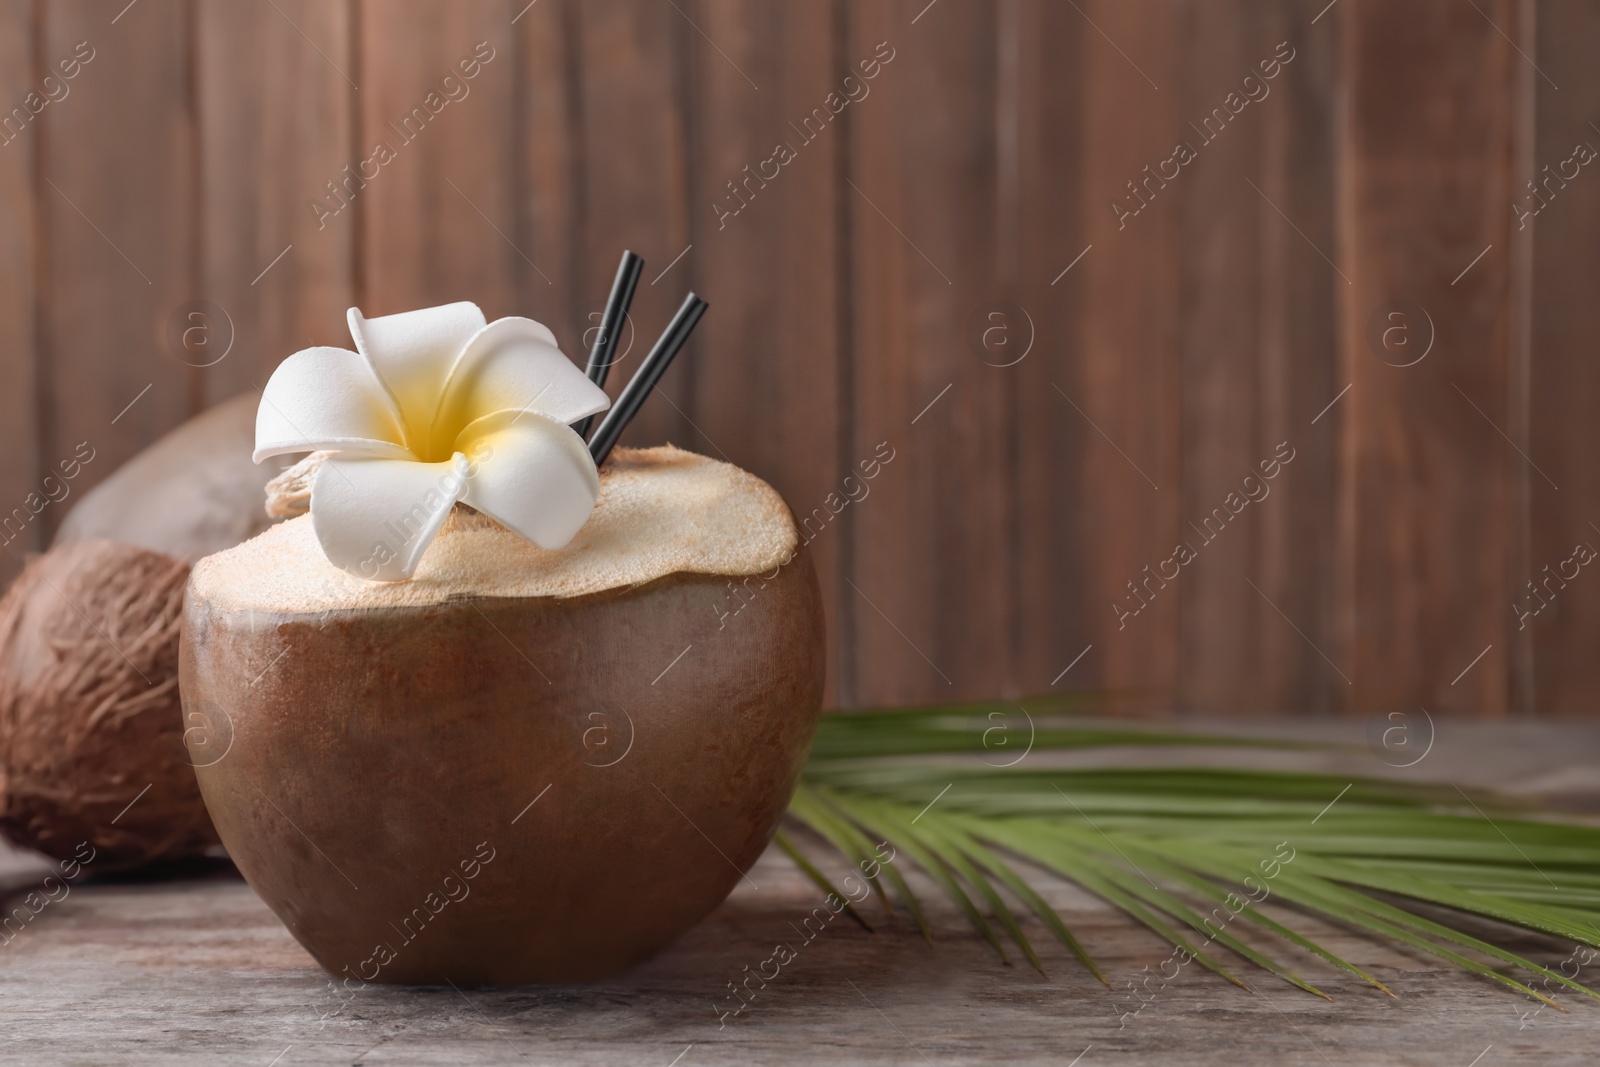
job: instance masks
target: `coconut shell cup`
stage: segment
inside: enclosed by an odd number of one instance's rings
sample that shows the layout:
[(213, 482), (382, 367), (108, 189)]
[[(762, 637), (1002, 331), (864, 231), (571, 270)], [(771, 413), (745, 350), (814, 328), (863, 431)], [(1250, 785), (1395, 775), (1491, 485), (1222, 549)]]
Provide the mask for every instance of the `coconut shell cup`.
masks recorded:
[(198, 564), (186, 598), (179, 663), (184, 712), (216, 727), (189, 737), (201, 790), (220, 836), (245, 878), (325, 969), (348, 980), (468, 986), (600, 979), (640, 962), (669, 944), (719, 904), (769, 843), (802, 769), (821, 705), (825, 635), (818, 582), (781, 497), (736, 468), (671, 449), (620, 453), (605, 470), (596, 515), (566, 550), (542, 553), (479, 515), (452, 515), (409, 584), (371, 585), (337, 571), (316, 553), (308, 517)]

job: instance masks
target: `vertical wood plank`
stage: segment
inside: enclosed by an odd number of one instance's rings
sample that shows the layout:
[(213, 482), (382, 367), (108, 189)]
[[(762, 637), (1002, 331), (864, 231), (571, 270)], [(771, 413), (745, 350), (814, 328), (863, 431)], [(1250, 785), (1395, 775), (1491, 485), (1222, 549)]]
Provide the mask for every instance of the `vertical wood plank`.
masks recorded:
[[(831, 516), (834, 509), (871, 508), (874, 483), (853, 465), (863, 457), (839, 455), (839, 408), (837, 170), (845, 132), (831, 126), (806, 142), (788, 124), (826, 102), (829, 92), (857, 93), (861, 107), (872, 107), (877, 81), (893, 76), (893, 64), (868, 80), (856, 69), (847, 88), (841, 72), (853, 69), (854, 57), (835, 57), (832, 13), (827, 5), (776, 6), (743, 0), (717, 0), (693, 5), (692, 16), (715, 46), (698, 37), (689, 43), (695, 58), (691, 125), (698, 133), (691, 213), (699, 286), (714, 306), (699, 328), (692, 408), (702, 451), (751, 470), (775, 486), (802, 520), (821, 510), (828, 523), (811, 523), (809, 547), (821, 581), (834, 647), (830, 648), (830, 694), (837, 679), (837, 642), (850, 639), (840, 629), (837, 602), (841, 532)], [(731, 180), (748, 200), (744, 206), (727, 191)]]
[[(1491, 651), (1456, 683), (1460, 671), (1491, 644), (1503, 651), (1515, 621), (1507, 615), (1524, 479), (1537, 476), (1505, 435), (1516, 435), (1515, 373), (1510, 357), (1513, 284), (1507, 250), (1511, 247), (1516, 66), (1524, 62), (1503, 34), (1518, 32), (1514, 4), (1400, 6), (1362, 1), (1342, 5), (1350, 84), (1341, 180), (1345, 202), (1339, 261), (1354, 284), (1342, 287), (1342, 375), (1355, 386), (1335, 411), (1341, 420), (1341, 648), (1330, 654), (1350, 677), (1349, 706), (1505, 713), (1510, 692), (1507, 656)], [(1384, 363), (1365, 338), (1371, 315), (1398, 298), (1423, 306), (1438, 336), (1428, 358), (1405, 368)], [(1461, 272), (1490, 244), (1495, 247), (1462, 277)]]
[[(1524, 212), (1536, 207), (1524, 183), (1536, 180), (1547, 205), (1526, 221), (1533, 238), (1530, 455), (1561, 489), (1554, 491), (1536, 474), (1532, 483), (1531, 548), (1525, 572), (1512, 577), (1513, 603), (1529, 606), (1526, 581), (1534, 580), (1549, 603), (1527, 622), (1533, 645), (1537, 710), (1567, 715), (1593, 715), (1600, 704), (1600, 579), (1583, 572), (1569, 584), (1561, 581), (1561, 570), (1571, 577), (1573, 550), (1579, 542), (1600, 550), (1600, 535), (1590, 523), (1600, 524), (1600, 475), (1593, 458), (1600, 453), (1600, 425), (1593, 415), (1600, 390), (1600, 365), (1591, 357), (1600, 322), (1593, 289), (1600, 272), (1600, 174), (1571, 162), (1577, 144), (1600, 150), (1600, 135), (1592, 124), (1600, 114), (1600, 81), (1592, 59), (1600, 45), (1600, 12), (1593, 5), (1562, 0), (1545, 0), (1537, 9), (1537, 49), (1527, 50), (1560, 91), (1535, 71), (1533, 84), (1537, 95), (1537, 130), (1532, 165), (1517, 175), (1510, 195)], [(1547, 565), (1558, 578), (1546, 588)]]
[[(557, 325), (565, 320), (550, 298), (549, 273), (514, 239), (519, 213), (515, 179), (519, 149), (513, 118), (515, 10), (504, 0), (474, 0), (446, 5), (417, 0), (396, 3), (365, 0), (359, 6), (359, 149), (364, 159), (385, 145), (394, 155), (351, 199), (361, 252), (359, 296), (365, 314), (385, 314), (462, 300), (478, 302), (489, 319), (518, 313)], [(573, 339), (558, 336), (571, 356)]]
[[(34, 332), (35, 210), (33, 184), (38, 147), (37, 131), (14, 123), (0, 129), (0, 376), (8, 385), (0, 394), (0, 454), (6, 458), (0, 469), (0, 520), (12, 518), (0, 534), (9, 551), (0, 554), (0, 588), (4, 588), (22, 567), (24, 554), (41, 546), (39, 525), (30, 518), (25, 524), (15, 520), (13, 508), (27, 508), (27, 494), (40, 491), (36, 348)], [(0, 7), (0, 99), (8, 108), (25, 103), (28, 92), (33, 91), (35, 20), (29, 0), (6, 0)], [(60, 71), (53, 71), (54, 84), (60, 85)]]
[[(189, 6), (181, 0), (147, 0), (120, 14), (101, 4), (69, 0), (43, 6), (42, 65), (93, 52), (66, 99), (45, 109), (30, 132), (42, 153), (41, 184), (36, 189), (42, 225), (41, 337), (44, 423), (41, 462), (47, 467), (72, 456), (81, 441), (95, 452), (75, 483), (80, 491), (101, 480), (146, 444), (193, 413), (198, 373), (166, 348), (166, 321), (178, 306), (196, 296), (196, 153), (191, 95)], [(62, 512), (48, 507), (39, 518), (52, 532)]]
[(577, 4), (563, 0), (543, 0), (531, 6), (518, 5), (514, 20), (513, 121), (518, 145), (516, 182), (517, 228), (512, 237), (544, 273), (522, 278), (522, 295), (544, 309), (540, 320), (550, 326), (573, 359), (583, 360), (590, 342), (585, 332), (596, 323), (606, 295), (583, 289), (581, 233), (583, 216), (582, 143), (577, 100), (578, 61), (573, 48), (577, 23)]
[[(837, 651), (829, 666), (840, 703), (897, 702), (1044, 691), (1090, 645), (1062, 684), (1155, 690), (1187, 710), (1593, 710), (1600, 597), (1550, 575), (1595, 531), (1591, 360), (1600, 199), (1569, 177), (1521, 232), (1512, 205), (1581, 141), (1599, 147), (1600, 81), (1590, 75), (1600, 16), (1575, 0), (1542, 0), (1535, 48), (1531, 0), (1452, 5), (1201, 3), (1015, 0), (771, 6), (741, 0), (381, 2), (143, 0), (132, 7), (0, 0), (0, 98), (14, 106), (83, 41), (96, 57), (0, 151), (0, 412), (0, 506), (15, 507), (82, 440), (97, 453), (72, 486), (79, 493), (198, 406), (249, 387), (298, 346), (345, 342), (342, 310), (356, 302), (373, 315), (461, 298), (549, 322), (575, 359), (624, 246), (649, 259), (615, 393), (690, 286), (712, 299), (713, 312), (627, 437), (723, 455), (771, 480), (812, 525)], [(1283, 40), (1297, 57), (1172, 184), (1141, 184), (1156, 162)], [(1296, 448), (1295, 462), (1172, 582), (1149, 575), (1281, 440)], [(218, 365), (198, 371), (171, 349), (169, 318), (199, 297), (231, 316), (234, 349)], [(1390, 367), (1367, 340), (1371, 315), (1400, 298), (1426, 307), (1436, 335), (1428, 358)], [(1034, 348), (1014, 367), (981, 339), (1001, 306), (1030, 320)], [(829, 93), (883, 42), (896, 51), (861, 98), (830, 115)], [(860, 501), (842, 480), (883, 441), (897, 451)], [(495, 52), (461, 98), (430, 111), (481, 41)], [(11, 547), (43, 543), (65, 509), (50, 505)], [(773, 178), (752, 177), (782, 141), (796, 156)], [(395, 154), (370, 177), (350, 177), (382, 140)], [(794, 126), (817, 109), (828, 116), (815, 137)], [(409, 137), (396, 127), (419, 107), (428, 117)]]
[(1182, 414), (1181, 540), (1197, 552), (1193, 563), (1162, 568), (1178, 572), (1181, 707), (1211, 714), (1269, 709), (1328, 710), (1345, 684), (1316, 651), (1332, 647), (1332, 616), (1323, 578), (1332, 559), (1332, 432), (1313, 417), (1335, 395), (1332, 286), (1345, 284), (1318, 250), (1334, 248), (1330, 92), (1337, 31), (1332, 25), (1314, 27), (1280, 5), (1238, 0), (1222, 4), (1185, 3), (1178, 11), (1179, 32), (1194, 46), (1184, 50), (1180, 89), (1190, 117), (1174, 135), (1197, 154), (1190, 164), (1169, 167), (1180, 203)]
[[(1177, 128), (1176, 39), (1166, 5), (1152, 1), (1133, 4), (1082, 4), (1080, 52), (1083, 58), (1082, 244), (1092, 249), (1057, 286), (1074, 286), (1085, 313), (1078, 327), (1080, 354), (1064, 379), (1052, 379), (1059, 415), (1079, 432), (1079, 521), (1087, 643), (1095, 646), (1076, 669), (1080, 681), (1123, 693), (1144, 692), (1165, 700), (1176, 680), (1178, 599), (1145, 582), (1144, 568), (1170, 556), (1179, 537), (1179, 369), (1177, 361), (1178, 201), (1153, 199), (1143, 208), (1128, 187), (1148, 163), (1171, 153), (1172, 131)], [(1117, 707), (1142, 703), (1136, 698), (1117, 700)]]
[[(584, 158), (581, 305), (594, 311), (602, 307), (622, 251), (631, 247), (647, 262), (630, 315), (635, 332), (632, 350), (614, 366), (607, 388), (615, 397), (697, 279), (699, 263), (690, 235), (687, 194), (690, 159), (683, 108), (684, 80), (683, 58), (690, 48), (689, 37), (700, 41), (684, 4), (637, 4), (621, 0), (591, 0), (576, 6), (577, 84)], [(703, 340), (693, 339), (661, 381), (660, 388), (682, 411), (656, 397), (647, 403), (621, 439), (626, 446), (650, 446), (668, 441), (709, 452), (689, 423), (694, 368)]]
[[(1338, 293), (1345, 283), (1315, 249), (1334, 255), (1339, 244), (1336, 181), (1342, 37), (1335, 13), (1294, 6), (1277, 8), (1276, 32), (1261, 41), (1273, 55), (1282, 41), (1294, 49), (1294, 60), (1278, 77), (1266, 110), (1258, 212), (1262, 218), (1262, 311), (1257, 463), (1287, 440), (1296, 457), (1275, 482), (1272, 496), (1260, 515), (1263, 545), (1254, 580), (1265, 595), (1256, 602), (1259, 660), (1242, 685), (1238, 706), (1212, 705), (1218, 713), (1263, 707), (1291, 713), (1324, 713), (1340, 708), (1348, 687), (1330, 671), (1319, 650), (1338, 647), (1334, 578), (1337, 555), (1336, 486), (1340, 425), (1332, 405), (1347, 381), (1339, 378)], [(1259, 74), (1262, 56), (1252, 57)]]
[(212, 334), (231, 328), (231, 351), (195, 351), (195, 361), (221, 360), (203, 370), (205, 400), (211, 403), (261, 384), (287, 355), (312, 344), (349, 346), (344, 311), (353, 304), (353, 213), (326, 214), (315, 206), (332, 204), (326, 183), (343, 181), (342, 169), (364, 155), (353, 136), (354, 57), (349, 4), (291, 0), (263, 6), (213, 2), (197, 4), (196, 74), (201, 156), (202, 294), (224, 310), (227, 320), (212, 325)]
[(1105, 644), (1103, 604), (1087, 594), (1092, 566), (1086, 556), (1097, 511), (1086, 498), (1083, 455), (1103, 442), (1056, 390), (1074, 390), (1082, 358), (1086, 284), (1095, 250), (1085, 253), (1093, 212), (1105, 210), (1086, 193), (1085, 52), (1094, 33), (1077, 11), (1045, 0), (1018, 3), (1007, 32), (1014, 37), (1016, 123), (1016, 162), (1010, 170), (1015, 187), (1009, 223), (1017, 251), (1015, 301), (1023, 316), (999, 307), (1000, 319), (983, 316), (966, 331), (982, 345), (983, 331), (999, 326), (1004, 332), (991, 334), (991, 363), (1010, 364), (1030, 338), (1033, 346), (1013, 365), (993, 369), (1015, 379), (1015, 416), (1009, 444), (1017, 476), (1013, 576), (1015, 661), (1011, 680), (1016, 696), (1081, 687), (1097, 675), (1091, 643)]
[(999, 30), (992, 6), (948, 0), (929, 10), (908, 2), (851, 8), (845, 56), (866, 58), (883, 42), (895, 58), (851, 120), (847, 192), (851, 219), (855, 438), (864, 450), (886, 441), (896, 456), (854, 518), (850, 609), (857, 638), (857, 697), (868, 704), (987, 696), (1007, 688), (1008, 552), (1006, 529), (1014, 484), (1006, 446), (1010, 413), (1007, 380), (968, 348), (968, 319), (995, 296), (992, 285), (998, 253), (996, 107)]
[(1248, 0), (1216, 4), (1182, 4), (1176, 16), (1180, 35), (1189, 42), (1178, 74), (1194, 127), (1180, 123), (1174, 138), (1198, 153), (1174, 180), (1179, 204), (1181, 412), (1180, 540), (1198, 553), (1191, 564), (1170, 566), (1179, 605), (1179, 673), (1184, 707), (1211, 712), (1236, 701), (1255, 679), (1252, 667), (1263, 661), (1263, 637), (1279, 632), (1257, 609), (1264, 595), (1251, 588), (1266, 538), (1262, 516), (1279, 502), (1249, 500), (1242, 479), (1255, 476), (1261, 445), (1259, 433), (1264, 267), (1261, 256), (1264, 234), (1275, 229), (1259, 188), (1269, 96), (1257, 104), (1244, 95), (1241, 79), (1259, 54), (1271, 56), (1271, 28), (1247, 23)]

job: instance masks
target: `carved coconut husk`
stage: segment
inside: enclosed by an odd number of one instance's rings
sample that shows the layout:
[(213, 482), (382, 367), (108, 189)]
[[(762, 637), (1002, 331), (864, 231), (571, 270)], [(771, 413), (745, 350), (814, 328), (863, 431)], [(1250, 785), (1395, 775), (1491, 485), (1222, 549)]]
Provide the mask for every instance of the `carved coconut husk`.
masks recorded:
[(0, 603), (0, 829), (13, 841), (59, 859), (70, 858), (83, 841), (95, 847), (97, 872), (198, 852), (218, 842), (202, 803), (182, 738), (184, 729), (177, 688), (177, 658), (182, 592), (190, 568), (184, 561), (139, 547), (101, 539), (71, 541), (30, 562)]
[(784, 501), (763, 482), (730, 466), (669, 448), (617, 452), (602, 473), (599, 505), (587, 526), (560, 552), (543, 552), (481, 516), (453, 513), (407, 583), (380, 585), (349, 577), (322, 559), (309, 518), (295, 519), (196, 566), (186, 600), (181, 665), (185, 709), (232, 725), (232, 748), (196, 771), (222, 839), (247, 880), (317, 960), (353, 988), (363, 981), (470, 985), (600, 979), (654, 954), (715, 908), (763, 852), (787, 806), (815, 729), (823, 692), (824, 632), (819, 584)]

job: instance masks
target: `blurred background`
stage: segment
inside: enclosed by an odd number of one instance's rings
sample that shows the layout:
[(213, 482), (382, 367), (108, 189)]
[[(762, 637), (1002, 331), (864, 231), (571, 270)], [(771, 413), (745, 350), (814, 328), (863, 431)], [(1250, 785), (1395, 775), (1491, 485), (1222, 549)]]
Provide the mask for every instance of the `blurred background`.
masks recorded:
[[(1596, 279), (1599, 254), (1600, 4), (1575, 0), (879, 0), (777, 3), (751, 0), (0, 0), (0, 512), (24, 516), (6, 528), (5, 580), (49, 540), (75, 498), (186, 417), (261, 384), (284, 356), (312, 344), (348, 346), (346, 307), (377, 315), (464, 299), (545, 321), (580, 362), (623, 248), (647, 258), (614, 394), (689, 288), (710, 299), (710, 314), (623, 443), (672, 443), (744, 466), (776, 484), (805, 523), (829, 605), (831, 700), (846, 707), (1106, 687), (1126, 706), (1231, 715), (1338, 713), (1590, 714), (1600, 706), (1600, 501)], [(65, 497), (34, 510), (45, 475), (91, 451)]]

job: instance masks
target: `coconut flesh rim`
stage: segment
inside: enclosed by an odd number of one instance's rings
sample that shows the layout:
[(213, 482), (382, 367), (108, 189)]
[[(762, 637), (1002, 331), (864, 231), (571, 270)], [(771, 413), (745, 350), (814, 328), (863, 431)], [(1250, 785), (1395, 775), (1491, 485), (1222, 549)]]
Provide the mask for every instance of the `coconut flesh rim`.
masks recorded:
[(223, 610), (259, 610), (292, 613), (434, 605), (456, 597), (576, 597), (637, 585), (678, 572), (738, 576), (769, 572), (793, 556), (799, 541), (794, 522), (782, 497), (764, 481), (734, 466), (668, 446), (646, 449), (616, 449), (600, 476), (599, 498), (591, 518), (567, 546), (554, 552), (541, 549), (486, 517), (455, 510), (424, 554), (410, 582), (372, 583), (335, 568), (324, 556), (308, 514), (277, 525), (252, 539), (195, 563), (189, 593)]

